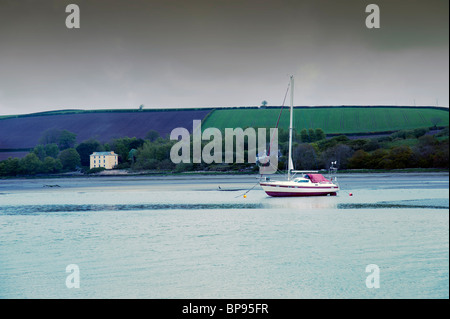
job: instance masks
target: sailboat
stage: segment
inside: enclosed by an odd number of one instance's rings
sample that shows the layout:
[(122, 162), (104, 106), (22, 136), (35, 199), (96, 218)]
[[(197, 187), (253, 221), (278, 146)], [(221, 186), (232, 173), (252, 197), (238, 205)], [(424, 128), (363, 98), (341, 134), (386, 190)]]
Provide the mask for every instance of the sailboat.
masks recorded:
[(294, 79), (292, 75), (290, 78), (290, 115), (289, 138), (288, 161), (288, 165), (287, 180), (272, 181), (268, 178), (260, 182), (260, 185), (266, 193), (267, 195), (275, 197), (302, 196), (325, 196), (327, 195), (336, 196), (339, 190), (339, 186), (326, 178), (317, 171), (295, 171), (292, 159), (292, 145), (293, 123)]

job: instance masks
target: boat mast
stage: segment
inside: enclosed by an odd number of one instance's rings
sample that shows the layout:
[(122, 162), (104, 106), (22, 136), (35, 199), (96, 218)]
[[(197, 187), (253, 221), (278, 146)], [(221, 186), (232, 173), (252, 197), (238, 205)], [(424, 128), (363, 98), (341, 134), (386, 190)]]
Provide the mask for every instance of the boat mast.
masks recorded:
[(291, 170), (293, 170), (292, 155), (292, 145), (293, 125), (293, 113), (294, 93), (294, 78), (291, 74), (290, 81), (290, 118), (289, 135), (289, 139), (288, 160), (288, 180), (290, 180), (291, 176)]

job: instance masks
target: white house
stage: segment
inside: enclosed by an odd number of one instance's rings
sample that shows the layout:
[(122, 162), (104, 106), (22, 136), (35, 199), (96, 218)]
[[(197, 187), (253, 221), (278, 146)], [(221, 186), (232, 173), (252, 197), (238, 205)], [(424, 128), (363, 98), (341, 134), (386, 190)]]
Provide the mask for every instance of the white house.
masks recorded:
[(110, 152), (94, 152), (94, 153), (90, 155), (90, 168), (103, 167), (106, 169), (112, 169), (116, 166), (118, 165), (118, 155), (112, 151)]

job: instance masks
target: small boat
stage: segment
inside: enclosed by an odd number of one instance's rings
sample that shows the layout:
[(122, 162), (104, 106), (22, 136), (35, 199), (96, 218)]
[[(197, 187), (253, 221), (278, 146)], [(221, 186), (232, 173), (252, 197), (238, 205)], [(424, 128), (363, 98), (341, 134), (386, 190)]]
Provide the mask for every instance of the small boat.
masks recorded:
[[(290, 91), (291, 95), (290, 112), (289, 142), (288, 157), (288, 167), (287, 180), (277, 181), (271, 181), (268, 177), (264, 180), (260, 181), (260, 185), (269, 196), (278, 197), (303, 196), (325, 196), (327, 195), (336, 196), (339, 190), (339, 186), (331, 180), (327, 179), (316, 171), (295, 171), (292, 159), (292, 144), (293, 122), (293, 95), (294, 79), (292, 75), (290, 78)], [(333, 161), (332, 165), (336, 163)], [(300, 176), (296, 177), (298, 173)]]
[(267, 178), (264, 182), (260, 182), (260, 185), (267, 194), (267, 195), (275, 197), (302, 196), (325, 196), (327, 195), (336, 196), (339, 189), (339, 187), (331, 181), (325, 178), (322, 174), (318, 174), (317, 171), (291, 171), (294, 173), (301, 173), (301, 177), (293, 177), (284, 181), (272, 181)]

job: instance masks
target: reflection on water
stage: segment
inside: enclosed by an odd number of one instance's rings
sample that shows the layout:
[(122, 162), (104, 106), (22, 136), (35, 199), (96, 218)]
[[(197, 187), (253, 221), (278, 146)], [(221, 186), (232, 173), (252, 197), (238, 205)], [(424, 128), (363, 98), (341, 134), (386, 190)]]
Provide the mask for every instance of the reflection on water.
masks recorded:
[[(4, 205), (0, 206), (0, 215), (10, 215), (19, 214), (23, 215), (45, 213), (74, 212), (91, 212), (114, 211), (120, 212), (133, 211), (189, 210), (246, 210), (265, 209), (272, 210), (283, 209), (306, 210), (339, 209), (371, 209), (404, 208), (412, 209), (416, 208), (439, 209), (449, 209), (449, 198), (414, 199), (387, 201), (376, 201), (372, 202), (368, 201), (348, 201), (343, 196), (339, 197), (301, 197), (275, 198), (264, 196), (264, 193), (260, 192), (257, 197), (252, 194), (253, 198), (248, 200), (236, 200), (236, 197), (222, 197), (218, 198), (213, 196), (206, 199), (196, 196), (190, 196), (185, 200), (191, 202), (175, 202), (174, 198), (169, 201), (133, 203), (131, 198), (128, 203), (116, 203), (54, 204)], [(117, 193), (112, 193), (110, 197), (116, 197)], [(183, 200), (183, 197), (177, 197), (178, 200)], [(78, 192), (82, 196), (86, 192)], [(84, 197), (78, 199), (82, 201)]]
[(319, 197), (301, 197), (279, 198), (266, 198), (265, 202), (265, 208), (276, 209), (291, 209), (300, 211), (301, 210), (311, 210), (332, 209), (336, 209), (337, 203), (334, 197), (317, 196)]
[(222, 209), (252, 209), (263, 208), (263, 204), (249, 203), (243, 203), (227, 204), (223, 203), (211, 204), (204, 204), (200, 203), (194, 204), (168, 204), (140, 204), (134, 205), (130, 204), (118, 205), (107, 205), (109, 204), (101, 205), (90, 204), (74, 205), (29, 205), (7, 206), (0, 207), (0, 214), (25, 214), (42, 213), (65, 212), (89, 212), (112, 211), (122, 211), (167, 210), (199, 210)]
[(391, 201), (372, 203), (341, 203), (337, 205), (337, 209), (372, 209), (395, 208), (416, 208), (439, 209), (449, 209), (449, 199), (441, 198), (435, 199), (429, 199), (413, 200), (395, 201)]
[(190, 203), (186, 204), (180, 203), (157, 203), (135, 204), (81, 204), (77, 205), (73, 204), (61, 205), (12, 205), (0, 207), (0, 214), (8, 215), (21, 214), (23, 215), (41, 213), (76, 212), (126, 211), (142, 211), (165, 210), (227, 210), (250, 209), (296, 209), (300, 210), (315, 209), (375, 209), (398, 208), (417, 208), (440, 209), (449, 209), (449, 204), (448, 199), (431, 199), (396, 201), (386, 201), (371, 203), (337, 203), (329, 200), (318, 198), (313, 198), (297, 200), (290, 198), (283, 201), (278, 198), (275, 200), (267, 200), (262, 203)]

